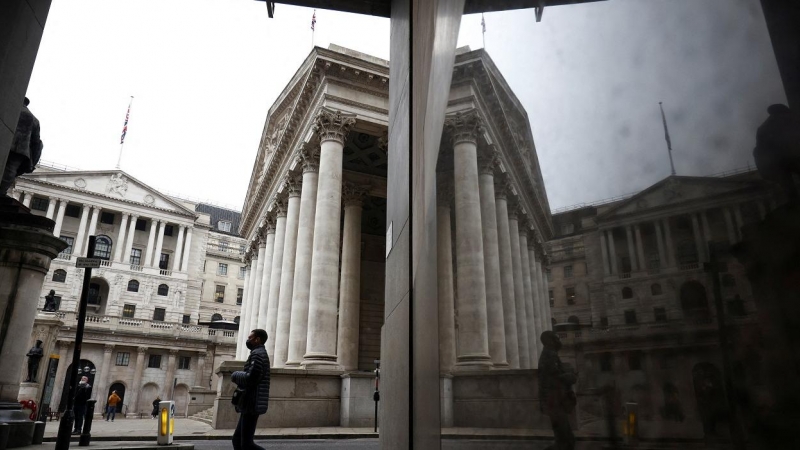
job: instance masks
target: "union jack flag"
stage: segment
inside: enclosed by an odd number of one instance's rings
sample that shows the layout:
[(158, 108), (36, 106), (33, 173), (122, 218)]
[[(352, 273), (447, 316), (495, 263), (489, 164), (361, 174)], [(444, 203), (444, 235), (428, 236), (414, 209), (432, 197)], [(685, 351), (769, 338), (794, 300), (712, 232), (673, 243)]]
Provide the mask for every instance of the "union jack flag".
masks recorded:
[(312, 16), (311, 27), (312, 31), (316, 30), (315, 29), (316, 17), (315, 9), (314, 12)]
[(130, 107), (130, 103), (129, 106), (127, 110), (123, 128), (121, 136), (121, 146), (124, 142), (124, 141), (127, 131), (127, 126), (129, 119)]

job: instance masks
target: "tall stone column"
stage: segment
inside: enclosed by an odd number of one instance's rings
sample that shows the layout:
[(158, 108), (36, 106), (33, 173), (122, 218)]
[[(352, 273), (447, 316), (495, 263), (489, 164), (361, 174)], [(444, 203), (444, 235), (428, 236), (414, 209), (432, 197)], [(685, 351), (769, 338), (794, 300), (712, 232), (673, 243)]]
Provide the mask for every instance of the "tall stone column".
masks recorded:
[(518, 218), (518, 206), (514, 203), (509, 209), (509, 228), (511, 248), (511, 254), (514, 282), (514, 292), (517, 326), (518, 341), (520, 360), (520, 368), (525, 369), (531, 369), (530, 353), (528, 337), (526, 305), (525, 297), (520, 248)]
[(104, 405), (107, 398), (108, 380), (110, 374), (111, 360), (112, 354), (115, 348), (114, 344), (104, 344), (104, 351), (102, 363), (98, 376), (95, 382), (95, 387), (93, 390), (93, 395), (94, 399), (98, 400), (98, 409), (95, 411), (105, 413), (102, 410), (102, 406)]
[(59, 200), (56, 198), (50, 197), (52, 198), (49, 198), (48, 208), (46, 214), (46, 218), (50, 219), (54, 219), (53, 218), (55, 212), (56, 204)]
[[(101, 208), (96, 206), (92, 206), (92, 213), (91, 218), (89, 222), (89, 228), (86, 236), (90, 236), (96, 235), (96, 230), (99, 219)], [(88, 243), (89, 239), (87, 238), (82, 247), (82, 255), (86, 255), (88, 251)]]
[(665, 247), (663, 239), (663, 235), (661, 226), (660, 221), (656, 220), (654, 223), (656, 234), (657, 246), (659, 258), (659, 268), (663, 270), (667, 265), (665, 250)]
[(288, 195), (287, 213), (281, 273), (281, 283), (278, 297), (276, 330), (274, 344), (274, 359), (272, 360), (274, 367), (284, 367), (288, 358), (288, 352), (294, 281), (300, 208), (301, 196), (301, 184), (299, 179), (293, 177), (286, 182), (286, 188)]
[(144, 359), (148, 349), (147, 347), (141, 346), (137, 348), (137, 356), (136, 363), (132, 385), (129, 387), (129, 391), (127, 394), (130, 398), (128, 411), (132, 411), (133, 416), (135, 417), (139, 415), (139, 409), (140, 393), (142, 386), (142, 379), (145, 366)]
[(144, 267), (152, 267), (152, 257), (154, 250), (155, 240), (159, 221), (155, 219), (151, 219), (149, 232), (148, 241), (145, 254), (145, 259), (140, 263)]
[(62, 388), (64, 384), (68, 365), (72, 362), (67, 359), (72, 357), (69, 351), (71, 343), (64, 341), (58, 341), (59, 356), (59, 360), (54, 383), (50, 406), (57, 410), (60, 403), (62, 392)]
[[(537, 352), (540, 356), (542, 349), (542, 345), (539, 338), (541, 334), (545, 329), (545, 322), (544, 307), (543, 303), (547, 301), (544, 297), (541, 275), (540, 265), (536, 258), (535, 236), (531, 235), (528, 242), (528, 248), (530, 269), (531, 285), (531, 289), (533, 294), (534, 306), (533, 310), (534, 312), (535, 333), (533, 337), (533, 341), (536, 346)], [(538, 357), (535, 365), (538, 367)]]
[(281, 285), (282, 265), (284, 254), (284, 248), (286, 232), (287, 210), (287, 206), (285, 201), (279, 201), (276, 205), (276, 228), (273, 255), (271, 265), (271, 272), (269, 281), (268, 298), (268, 306), (266, 320), (266, 330), (270, 338), (265, 345), (270, 358), (270, 362), (274, 364), (274, 350), (276, 342), (276, 336), (278, 305)]
[[(269, 303), (270, 284), (272, 272), (272, 264), (275, 248), (276, 236), (275, 217), (271, 215), (267, 218), (266, 229), (266, 239), (264, 244), (265, 248), (262, 259), (260, 248), (259, 251), (259, 261), (262, 261), (262, 273), (260, 280), (256, 279), (256, 284), (260, 284), (260, 288), (257, 288), (258, 296), (258, 312), (256, 325), (252, 328), (257, 328), (267, 330)], [(268, 340), (275, 340), (275, 335), (269, 335)]]
[(82, 256), (82, 251), (85, 235), (86, 237), (86, 229), (88, 221), (91, 205), (84, 204), (82, 209), (82, 213), (79, 226), (77, 235), (72, 248), (72, 254), (76, 256)]
[(58, 209), (56, 215), (54, 233), (53, 231), (54, 236), (59, 237), (63, 224), (64, 217), (67, 205), (68, 205), (68, 201), (60, 198)]
[(701, 263), (705, 261), (704, 252), (704, 248), (697, 214), (693, 213), (691, 215), (692, 226), (695, 243), (699, 261)]
[[(252, 278), (251, 282), (253, 286), (252, 290), (251, 305), (250, 304), (251, 311), (249, 319), (248, 331), (258, 328), (265, 328), (266, 324), (266, 316), (267, 306), (264, 304), (263, 317), (261, 310), (261, 295), (264, 278), (264, 263), (267, 258), (266, 253), (266, 249), (267, 243), (265, 239), (258, 237), (257, 252), (252, 258), (251, 263), (253, 270)], [(274, 244), (274, 231), (271, 235)], [(274, 339), (274, 336), (268, 336), (268, 339)], [(267, 275), (267, 285), (269, 281)]]
[(505, 331), (501, 282), (498, 231), (494, 183), (494, 171), (497, 164), (497, 157), (494, 149), (490, 149), (479, 158), (479, 190), (482, 234), (483, 241), (485, 281), (489, 348), (489, 353), (495, 368), (505, 368), (509, 366), (506, 353)]
[(669, 224), (669, 218), (664, 218), (663, 222), (665, 234), (665, 243), (667, 254), (668, 261), (667, 262), (667, 267), (673, 267), (677, 264), (674, 252), (674, 245), (672, 240), (671, 231)]
[(439, 340), (439, 360), (441, 373), (451, 373), (455, 366), (456, 358), (453, 273), (451, 224), (451, 204), (453, 195), (452, 188), (449, 182), (440, 181), (437, 186), (437, 276)]
[(187, 231), (184, 246), (183, 255), (183, 259), (181, 267), (184, 272), (189, 272), (189, 261), (191, 250), (191, 244), (193, 232), (193, 226), (187, 227)]
[(198, 352), (197, 361), (197, 366), (195, 374), (195, 387), (201, 387), (207, 390), (208, 386), (208, 379), (205, 372), (205, 358), (206, 354), (205, 350)]
[[(615, 240), (613, 230), (613, 228), (608, 230), (609, 250), (610, 254), (611, 270), (614, 275), (619, 274), (618, 267), (618, 259), (615, 244)], [(549, 324), (549, 317), (548, 322)]]
[(514, 289), (514, 279), (507, 199), (508, 186), (504, 183), (498, 183), (495, 190), (500, 270), (501, 289), (503, 305), (504, 329), (507, 361), (512, 369), (520, 369), (519, 343), (517, 326), (515, 294)]
[(252, 287), (250, 286), (252, 277), (251, 276), (250, 263), (245, 259), (245, 266), (244, 289), (242, 303), (240, 310), (240, 314), (239, 331), (237, 337), (236, 360), (243, 360), (244, 351), (246, 347), (245, 343), (250, 330), (246, 330), (249, 321), (250, 309), (250, 297), (252, 293)]
[(630, 260), (631, 272), (636, 272), (639, 270), (637, 262), (637, 259), (634, 248), (633, 233), (630, 225), (625, 227), (627, 242), (627, 248), (629, 260)]
[(361, 279), (360, 275), (361, 263), (361, 224), (363, 200), (369, 190), (369, 186), (360, 186), (349, 183), (345, 183), (343, 187), (342, 198), (344, 205), (344, 220), (341, 265), (341, 271), (337, 351), (338, 364), (342, 370), (353, 371), (358, 369), (360, 298)]
[(114, 256), (113, 261), (120, 262), (122, 261), (122, 257), (125, 246), (125, 235), (127, 223), (130, 215), (129, 213), (122, 213), (122, 216), (117, 238), (114, 244)]
[(127, 240), (125, 246), (124, 253), (121, 262), (125, 264), (130, 264), (130, 256), (132, 252), (133, 245), (136, 231), (136, 224), (139, 218), (137, 215), (133, 215), (130, 217), (129, 228), (127, 234)]
[(548, 330), (552, 330), (552, 315), (551, 308), (549, 300), (549, 280), (546, 275), (547, 269), (546, 267), (548, 263), (548, 258), (545, 254), (542, 259), (542, 268), (543, 288), (544, 292), (548, 297), (548, 301), (544, 303), (545, 309), (545, 316), (547, 325), (545, 329)]
[(606, 237), (606, 230), (599, 230), (600, 236), (601, 253), (603, 261), (604, 276), (609, 276), (611, 272), (609, 263), (607, 246)]
[(184, 240), (184, 236), (186, 228), (183, 224), (179, 226), (179, 231), (176, 243), (173, 263), (172, 268), (173, 271), (177, 272), (181, 271), (181, 263)]
[(308, 318), (312, 260), (316, 203), (318, 192), (319, 153), (317, 149), (303, 148), (300, 152), (299, 158), (303, 168), (302, 189), (300, 203), (299, 221), (292, 302), (289, 344), (286, 366), (291, 367), (299, 367), (305, 353), (308, 333)]
[(647, 262), (645, 256), (641, 234), (640, 224), (636, 224), (634, 228), (635, 232), (636, 245), (637, 251), (637, 255), (639, 263), (639, 269), (643, 271), (647, 270)]
[(161, 255), (163, 247), (164, 233), (167, 222), (159, 220), (159, 227), (157, 235), (156, 245), (151, 265), (155, 268), (159, 268), (160, 260)]
[(705, 248), (707, 252), (709, 249), (709, 244), (712, 240), (712, 235), (707, 215), (707, 211), (703, 210), (700, 214), (701, 222), (703, 231), (704, 239), (703, 240), (706, 244)]
[(531, 368), (538, 368), (538, 357), (539, 353), (537, 348), (536, 339), (538, 327), (536, 327), (536, 314), (534, 308), (534, 303), (533, 284), (531, 278), (531, 269), (527, 241), (528, 227), (523, 220), (519, 233), (519, 243), (521, 260), (523, 287), (525, 298), (525, 308), (527, 319), (526, 323), (528, 340), (529, 354)]
[(737, 242), (741, 236), (741, 230), (744, 225), (743, 221), (743, 217), (741, 211), (741, 207), (738, 203), (733, 205), (733, 212), (736, 225), (736, 230)]
[(489, 352), (485, 273), (477, 156), (477, 141), (481, 128), (481, 119), (475, 109), (446, 118), (445, 125), (450, 134), (454, 149), (454, 178), (456, 234), (456, 265), (458, 330), (457, 335), (457, 366), (466, 369), (489, 369), (493, 365)]
[(174, 380), (176, 369), (176, 360), (179, 349), (170, 349), (169, 352), (167, 370), (165, 376), (165, 380), (163, 384), (162, 395), (162, 399), (167, 399), (172, 398), (173, 394), (173, 390)]
[(317, 118), (315, 129), (320, 138), (321, 143), (317, 201), (315, 218), (310, 293), (307, 347), (302, 364), (307, 368), (331, 368), (337, 364), (336, 349), (336, 342), (339, 260), (343, 147), (347, 133), (355, 121), (354, 116), (323, 109)]
[(722, 208), (726, 225), (729, 243), (732, 245), (737, 242), (737, 235), (736, 231), (734, 227), (732, 216), (730, 209), (726, 207)]

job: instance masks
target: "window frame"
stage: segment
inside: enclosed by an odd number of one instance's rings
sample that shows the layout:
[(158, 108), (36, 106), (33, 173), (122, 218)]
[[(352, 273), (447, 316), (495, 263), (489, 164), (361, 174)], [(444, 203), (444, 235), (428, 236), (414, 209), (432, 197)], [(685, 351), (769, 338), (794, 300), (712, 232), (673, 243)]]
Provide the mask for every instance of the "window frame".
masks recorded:
[(129, 366), (130, 358), (130, 352), (117, 352), (116, 355), (115, 362), (115, 366), (125, 366), (125, 367)]
[(226, 263), (218, 263), (218, 267), (217, 274), (219, 276), (227, 276), (228, 274), (228, 264)]
[[(68, 274), (66, 270), (62, 269), (56, 269), (53, 273), (51, 280), (52, 282), (65, 283)], [(60, 275), (63, 274), (63, 276)], [(56, 276), (59, 275), (58, 277)]]
[(654, 318), (655, 322), (661, 323), (666, 322), (668, 321), (668, 317), (667, 315), (666, 308), (662, 307), (654, 307)]
[[(135, 279), (131, 279), (128, 283), (126, 290), (126, 292), (133, 292), (138, 293), (140, 287), (140, 283), (139, 281)], [(131, 289), (132, 285), (132, 283), (135, 283), (135, 289)]]
[[(169, 286), (163, 283), (158, 286), (157, 291), (157, 295), (162, 296), (168, 296), (169, 294)], [(164, 293), (162, 293), (162, 288), (165, 288), (163, 289)]]
[(44, 211), (46, 212), (49, 208), (49, 199), (37, 196), (34, 196), (32, 199), (30, 209), (38, 211)]
[[(226, 286), (217, 284), (218, 285), (215, 285), (214, 297), (214, 301), (218, 303), (224, 303)], [(219, 289), (222, 288), (221, 290)]]
[(154, 321), (161, 322), (165, 322), (166, 316), (166, 308), (156, 307), (155, 306), (153, 313), (152, 320)]
[(122, 317), (124, 318), (133, 319), (135, 318), (136, 306), (135, 304), (131, 304), (125, 303), (123, 306), (122, 313)]
[[(94, 258), (99, 258), (107, 261), (111, 260), (112, 254), (113, 245), (113, 241), (110, 237), (105, 235), (97, 236), (95, 243)], [(108, 245), (106, 247), (104, 241), (107, 240)]]
[[(565, 287), (565, 291), (566, 301), (567, 305), (575, 305), (576, 299), (576, 293), (575, 286), (568, 286), (570, 287)], [(570, 292), (571, 290), (571, 294), (570, 296)]]
[(178, 355), (177, 368), (177, 370), (191, 370), (191, 356)]
[(638, 324), (638, 321), (635, 309), (629, 309), (624, 311), (625, 323), (627, 325), (634, 325)]
[(572, 278), (574, 277), (574, 269), (573, 265), (567, 265), (563, 267), (563, 275), (565, 279)]
[(100, 215), (99, 220), (100, 223), (110, 225), (114, 225), (114, 224), (116, 220), (116, 216), (114, 213), (106, 211), (101, 211)]
[(142, 265), (141, 261), (142, 257), (142, 249), (138, 248), (132, 248), (131, 251), (129, 259), (129, 264), (134, 265), (138, 265), (138, 266)]
[[(147, 368), (160, 369), (161, 369), (162, 355), (158, 354), (152, 354), (148, 355), (148, 363)], [(154, 365), (154, 362), (157, 362), (157, 365)]]

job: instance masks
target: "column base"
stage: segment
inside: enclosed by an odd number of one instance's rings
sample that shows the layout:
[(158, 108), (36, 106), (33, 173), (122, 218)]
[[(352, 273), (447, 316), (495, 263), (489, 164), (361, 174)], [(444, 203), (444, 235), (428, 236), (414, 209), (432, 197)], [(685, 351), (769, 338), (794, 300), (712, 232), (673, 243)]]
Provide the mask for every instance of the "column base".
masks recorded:
[(324, 354), (320, 353), (307, 353), (301, 363), (303, 368), (311, 370), (315, 369), (324, 370), (341, 370), (335, 355)]
[(457, 360), (454, 371), (491, 370), (494, 365), (488, 355), (464, 355), (460, 356), (457, 356)]
[(510, 365), (507, 363), (496, 363), (492, 365), (492, 370), (505, 370), (510, 369)]
[(302, 368), (302, 362), (300, 361), (287, 361), (285, 364), (285, 368), (289, 368), (300, 369)]

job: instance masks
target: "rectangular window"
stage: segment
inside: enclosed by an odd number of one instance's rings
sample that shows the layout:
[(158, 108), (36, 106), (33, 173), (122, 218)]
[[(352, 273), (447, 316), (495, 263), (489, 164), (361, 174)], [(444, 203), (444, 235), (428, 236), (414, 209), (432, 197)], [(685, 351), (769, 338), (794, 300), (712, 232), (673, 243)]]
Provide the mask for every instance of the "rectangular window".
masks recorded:
[(632, 269), (630, 257), (623, 256), (621, 259), (621, 266), (622, 273), (630, 273)]
[(125, 304), (123, 308), (122, 317), (125, 318), (134, 318), (135, 314), (136, 306), (131, 304)]
[(554, 293), (553, 289), (548, 291), (549, 295), (549, 303), (552, 308), (554, 305)]
[(609, 324), (609, 322), (607, 317), (601, 317), (600, 320), (600, 327), (604, 329), (608, 328)]
[(155, 308), (153, 316), (153, 320), (156, 321), (164, 321), (165, 319), (165, 312), (166, 312), (165, 308)]
[(633, 352), (628, 355), (628, 360), (629, 370), (642, 370), (642, 366), (641, 355), (639, 352)]
[(219, 221), (218, 224), (218, 229), (221, 231), (225, 232), (229, 232), (231, 231), (231, 227), (232, 225), (230, 221)]
[(73, 251), (74, 239), (73, 237), (63, 235), (59, 238), (68, 244), (68, 245), (69, 246), (60, 253), (67, 254), (72, 254)]
[(241, 305), (243, 300), (243, 288), (238, 288), (237, 291), (237, 305)]
[(225, 286), (221, 285), (217, 285), (216, 287), (215, 294), (214, 298), (216, 302), (223, 303), (224, 301), (225, 290)]
[(546, 278), (548, 282), (552, 282), (552, 273), (550, 269), (546, 269)]
[(144, 219), (137, 219), (135, 227), (135, 230), (142, 231), (146, 231), (147, 225), (147, 221)]
[(101, 223), (106, 224), (113, 225), (114, 223), (115, 216), (113, 213), (107, 212), (101, 212), (100, 221)]
[(148, 362), (148, 368), (155, 368), (160, 369), (161, 367), (161, 355), (149, 355)]
[(573, 266), (569, 265), (570, 266), (564, 266), (564, 278), (572, 278), (573, 276)]
[(219, 263), (218, 268), (217, 275), (226, 276), (228, 272), (228, 265), (224, 263)]
[(238, 276), (239, 279), (244, 279), (246, 274), (246, 267), (242, 266), (243, 267), (239, 267), (239, 271)]
[(654, 313), (655, 321), (658, 322), (666, 322), (667, 320), (667, 316), (665, 308), (656, 307), (655, 309), (654, 307)]
[(191, 357), (187, 356), (179, 356), (178, 359), (178, 367), (176, 367), (180, 370), (189, 370), (190, 368)]
[(228, 250), (229, 245), (227, 241), (219, 241), (218, 244), (219, 251), (225, 252), (229, 251)]
[(129, 366), (130, 354), (129, 352), (118, 352), (116, 356), (116, 366)]
[(160, 257), (159, 264), (159, 269), (164, 270), (168, 270), (169, 264), (169, 259), (170, 255), (165, 253), (162, 253)]
[(635, 324), (637, 323), (636, 314), (635, 310), (627, 310), (624, 312), (625, 316), (625, 323), (628, 324)]
[(172, 225), (165, 225), (164, 231), (164, 235), (167, 236), (173, 236), (174, 226)]
[(191, 316), (189, 315), (183, 315), (182, 322), (184, 324), (190, 324), (191, 322)]
[(37, 197), (32, 198), (31, 207), (32, 210), (47, 211), (49, 206), (49, 200), (43, 198)]
[(81, 213), (81, 209), (78, 205), (74, 205), (68, 204), (66, 207), (65, 212), (65, 216), (69, 217), (78, 218), (80, 217)]
[(130, 260), (130, 264), (135, 265), (141, 265), (142, 251), (141, 249), (133, 248), (131, 249)]
[(566, 287), (565, 290), (566, 296), (566, 300), (568, 305), (574, 305), (575, 303), (575, 288), (573, 287)]

